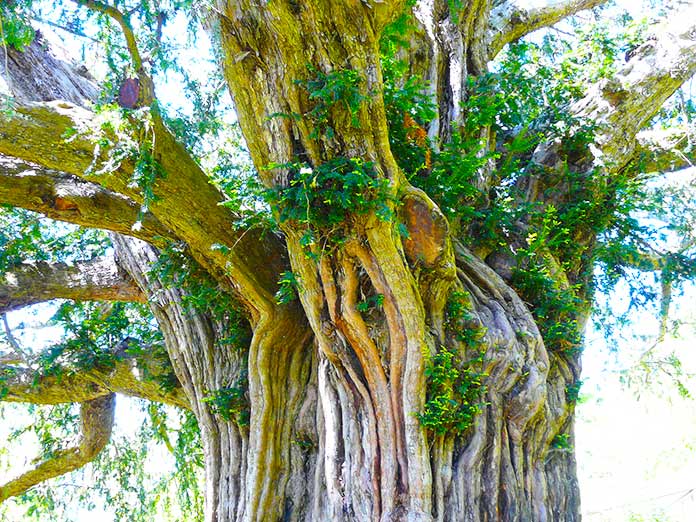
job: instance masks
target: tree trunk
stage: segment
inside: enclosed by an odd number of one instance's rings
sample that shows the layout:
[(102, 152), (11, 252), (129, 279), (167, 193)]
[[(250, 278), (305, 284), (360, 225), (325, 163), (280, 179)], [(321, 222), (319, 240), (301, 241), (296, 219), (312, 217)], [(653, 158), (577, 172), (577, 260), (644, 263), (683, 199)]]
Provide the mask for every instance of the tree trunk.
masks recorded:
[[(222, 289), (201, 306), (192, 306), (188, 288), (171, 288), (154, 269), (161, 253), (137, 238), (113, 237), (118, 261), (141, 289), (128, 294), (149, 302), (162, 331), (174, 371), (199, 424), (206, 458), (206, 522), (253, 521), (574, 521), (580, 519), (573, 442), (574, 391), (580, 378), (579, 353), (546, 346), (531, 309), (503, 277), (511, 268), (493, 270), (478, 253), (466, 250), (438, 206), (422, 191), (410, 185), (390, 150), (379, 49), (380, 34), (405, 3), (400, 1), (246, 0), (217, 3), (207, 22), (221, 44), (224, 71), (249, 149), (262, 181), (275, 196), (273, 205), (286, 245), (274, 234), (232, 232), (236, 218), (219, 204), (222, 198), (155, 113), (159, 161), (169, 175), (153, 183), (152, 219), (136, 229), (130, 226), (142, 198), (120, 174), (82, 180), (93, 161), (89, 142), (73, 141), (51, 157), (43, 157), (41, 143), (71, 127), (69, 106), (59, 116), (47, 105), (30, 106), (7, 128), (27, 139), (0, 139), (0, 152), (64, 172), (34, 171), (47, 197), (29, 198), (24, 167), (4, 166), (9, 191), (0, 191), (0, 200), (89, 226), (99, 226), (152, 241), (161, 236), (183, 243), (202, 271)], [(438, 118), (429, 131), (443, 145), (462, 122), (468, 77), (485, 73), (487, 61), (512, 39), (597, 1), (561, 2), (555, 8), (538, 9), (523, 28), (518, 8), (506, 2), (472, 0), (455, 13), (456, 1), (418, 1), (423, 49), (410, 66), (424, 72), (435, 91)], [(628, 89), (610, 106), (589, 97), (579, 109), (610, 126), (627, 119), (622, 112), (645, 106), (632, 126), (644, 125), (686, 73), (673, 79), (645, 103), (647, 89)], [(635, 132), (620, 132), (621, 143), (600, 139), (617, 170), (628, 161)], [(556, 143), (538, 149), (534, 160), (552, 169), (563, 164)], [(675, 75), (665, 59), (664, 69), (636, 67), (650, 86)], [(97, 193), (123, 218), (117, 223), (104, 221), (91, 205)], [(540, 175), (530, 174), (526, 192), (543, 204)], [(69, 197), (71, 216), (54, 204), (56, 194)], [(90, 186), (78, 194), (56, 189), (59, 183)], [(493, 177), (483, 168), (478, 188), (487, 188)], [(250, 333), (246, 345), (228, 341), (242, 331)], [(282, 275), (279, 304), (272, 299), (277, 275)], [(480, 128), (481, 141), (492, 148), (490, 129)], [(570, 275), (579, 284), (586, 265)], [(569, 274), (561, 274), (561, 291), (569, 286)], [(584, 320), (569, 321), (571, 328), (582, 329)], [(610, 88), (593, 94), (601, 101)], [(111, 189), (127, 197), (112, 198)], [(300, 301), (291, 301), (292, 286)], [(592, 164), (589, 151), (581, 160)]]
[[(256, 328), (248, 356), (250, 424), (215, 415), (204, 400), (210, 391), (225, 388), (236, 382), (247, 363), (243, 354), (224, 348), (217, 342), (224, 334), (222, 326), (182, 304), (180, 291), (162, 288), (146, 274), (157, 257), (153, 249), (140, 241), (118, 239), (117, 246), (121, 262), (152, 297), (152, 306), (166, 339), (170, 357), (199, 422), (206, 455), (206, 521), (277, 520), (319, 521), (332, 520), (578, 520), (578, 492), (572, 450), (549, 447), (556, 433), (572, 433), (572, 418), (564, 389), (576, 379), (577, 368), (560, 360), (550, 360), (530, 313), (513, 291), (489, 268), (461, 247), (457, 247), (457, 286), (467, 293), (473, 307), (466, 328), (487, 328), (480, 345), (485, 351), (486, 383), (485, 406), (471, 429), (461, 435), (426, 435), (415, 415), (422, 410), (422, 405), (404, 411), (400, 432), (419, 431), (428, 446), (424, 464), (410, 447), (398, 452), (396, 431), (381, 433), (384, 416), (395, 417), (391, 399), (392, 374), (380, 390), (370, 379), (379, 372), (369, 366), (370, 362), (393, 371), (387, 362), (362, 361), (349, 342), (365, 343), (357, 325), (353, 339), (350, 320), (360, 322), (348, 303), (341, 305), (346, 335), (338, 327), (323, 336), (341, 339), (328, 345), (331, 352), (315, 351), (307, 331), (296, 332), (292, 322), (275, 323), (268, 331)], [(386, 337), (375, 329), (389, 329), (388, 318), (370, 323), (375, 351), (384, 358), (391, 351), (375, 344)], [(424, 401), (425, 387), (422, 382), (403, 391)], [(446, 342), (452, 343), (457, 332), (445, 328)], [(408, 478), (420, 472), (419, 491)], [(407, 476), (400, 470), (409, 465)]]
[[(239, 356), (216, 349), (217, 325), (172, 306), (155, 307), (176, 370), (200, 422), (207, 458), (208, 520), (375, 520), (577, 520), (579, 508), (572, 451), (550, 449), (555, 435), (572, 431), (572, 415), (564, 393), (567, 385), (577, 381), (578, 365), (548, 354), (529, 310), (501, 278), (451, 238), (446, 219), (426, 195), (408, 184), (390, 152), (383, 99), (378, 38), (395, 4), (273, 2), (260, 8), (255, 2), (221, 10), (218, 29), (226, 58), (223, 65), (253, 159), (266, 185), (281, 195), (297, 181), (300, 168), (319, 169), (323, 165), (357, 158), (372, 165), (374, 178), (387, 181), (392, 219), (380, 218), (375, 209), (345, 213), (343, 222), (330, 225), (283, 217), (283, 201), (277, 205), (304, 314), (291, 305), (280, 306), (252, 321), (253, 336), (246, 363)], [(457, 365), (483, 354), (486, 388), (481, 414), (464, 431), (426, 429), (420, 419), (430, 394), (425, 371), (443, 349), (453, 353)], [(229, 386), (248, 367), (249, 426), (241, 426), (212, 415), (204, 400), (208, 392)], [(351, 92), (359, 102), (313, 102), (308, 92), (313, 76)], [(467, 311), (457, 316), (452, 310), (453, 295)], [(397, 213), (409, 233), (403, 238), (396, 228)], [(129, 263), (134, 278), (144, 262)], [(344, 71), (359, 72), (355, 82)], [(143, 291), (158, 287), (143, 281)], [(440, 116), (441, 126), (452, 115)], [(178, 302), (170, 290), (169, 302)]]

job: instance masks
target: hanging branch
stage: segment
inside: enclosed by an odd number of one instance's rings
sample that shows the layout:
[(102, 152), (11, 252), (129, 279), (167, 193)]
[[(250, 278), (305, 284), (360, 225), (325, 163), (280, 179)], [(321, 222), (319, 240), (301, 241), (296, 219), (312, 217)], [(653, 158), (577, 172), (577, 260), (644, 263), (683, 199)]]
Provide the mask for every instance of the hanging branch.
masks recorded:
[(36, 485), (47, 480), (75, 470), (92, 461), (97, 456), (110, 440), (114, 421), (115, 399), (114, 393), (82, 403), (80, 407), (81, 435), (77, 447), (57, 451), (35, 468), (25, 473), (0, 487), (0, 504), (9, 498), (19, 495)]

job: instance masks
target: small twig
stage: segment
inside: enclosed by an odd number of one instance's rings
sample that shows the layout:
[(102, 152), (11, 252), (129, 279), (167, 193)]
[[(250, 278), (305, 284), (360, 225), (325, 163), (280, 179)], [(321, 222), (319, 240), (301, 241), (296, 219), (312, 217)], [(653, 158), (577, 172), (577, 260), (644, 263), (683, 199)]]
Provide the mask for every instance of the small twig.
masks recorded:
[(28, 362), (29, 356), (22, 348), (14, 336), (12, 332), (8, 322), (6, 313), (1, 313), (4, 329), (5, 335), (11, 347), (14, 351), (16, 355), (20, 356), (23, 360), (23, 362)]
[(550, 28), (559, 33), (567, 36), (573, 38), (577, 38), (577, 35), (560, 29), (556, 26), (553, 26)]
[(97, 0), (72, 0), (76, 3), (94, 11), (104, 14), (108, 16), (118, 23), (122, 30), (134, 68), (137, 72), (141, 73), (143, 62), (137, 44), (136, 38), (130, 23), (129, 15), (124, 13), (112, 6)]
[(696, 490), (696, 488), (689, 488), (691, 489), (682, 490), (640, 500), (634, 502), (630, 502), (587, 513), (590, 515), (596, 514), (622, 509), (636, 505), (648, 503), (677, 495), (682, 494), (677, 500), (677, 502), (681, 500)]
[(12, 92), (11, 80), (9, 70), (9, 58), (7, 44), (5, 40), (4, 26), (2, 14), (0, 12), (0, 40), (2, 40), (3, 47), (4, 53), (4, 72), (7, 78), (8, 87)]
[(669, 314), (672, 298), (672, 284), (668, 274), (667, 275), (664, 270), (661, 276), (661, 290), (660, 313), (660, 323), (658, 336), (655, 344), (661, 344), (665, 339), (668, 327)]
[(61, 30), (71, 34), (92, 41), (90, 42), (101, 44), (102, 42), (96, 38), (90, 36), (83, 32), (55, 22), (43, 18), (37, 17), (32, 17), (35, 21)]

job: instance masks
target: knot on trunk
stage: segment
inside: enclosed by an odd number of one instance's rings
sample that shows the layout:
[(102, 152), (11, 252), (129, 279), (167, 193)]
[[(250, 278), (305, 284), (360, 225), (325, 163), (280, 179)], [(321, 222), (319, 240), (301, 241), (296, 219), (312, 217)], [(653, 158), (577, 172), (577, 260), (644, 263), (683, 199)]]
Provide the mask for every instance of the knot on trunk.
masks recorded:
[(436, 266), (441, 256), (446, 250), (449, 227), (446, 219), (436, 206), (423, 198), (416, 195), (408, 195), (403, 200), (402, 217), (408, 232), (408, 237), (404, 239), (403, 243), (406, 255), (411, 265), (421, 264), (429, 268)]

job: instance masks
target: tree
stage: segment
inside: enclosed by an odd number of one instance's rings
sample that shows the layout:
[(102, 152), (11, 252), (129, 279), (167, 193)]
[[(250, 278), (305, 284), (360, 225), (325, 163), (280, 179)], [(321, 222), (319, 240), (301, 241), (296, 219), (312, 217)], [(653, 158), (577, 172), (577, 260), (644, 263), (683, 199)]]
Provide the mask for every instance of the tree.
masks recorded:
[[(513, 1), (357, 1), (289, 0), (219, 3), (75, 0), (99, 23), (110, 51), (111, 74), (102, 98), (87, 75), (56, 61), (22, 29), (31, 6), (13, 1), (0, 8), (7, 23), (5, 69), (14, 98), (4, 113), (0, 141), (0, 202), (84, 227), (109, 230), (113, 252), (67, 264), (24, 246), (5, 259), (0, 301), (3, 312), (52, 298), (147, 303), (164, 343), (124, 325), (122, 304), (103, 307), (97, 316), (74, 312), (73, 335), (42, 363), (18, 353), (3, 363), (3, 400), (42, 404), (81, 403), (82, 435), (77, 448), (61, 451), (0, 489), (0, 502), (41, 481), (86, 464), (107, 444), (113, 417), (113, 393), (124, 393), (189, 409), (199, 425), (205, 460), (205, 520), (579, 520), (579, 498), (572, 447), (574, 402), (579, 388), (582, 333), (591, 311), (597, 263), (615, 275), (630, 266), (662, 274), (664, 317), (672, 284), (693, 274), (694, 237), (684, 230), (680, 248), (660, 251), (632, 212), (659, 206), (644, 187), (647, 173), (675, 170), (688, 164), (691, 100), (659, 112), (696, 70), (695, 17), (666, 7), (663, 22), (619, 41), (588, 31), (577, 49), (550, 35), (540, 45), (520, 38), (604, 2), (597, 0), (558, 1), (535, 9)], [(188, 121), (170, 116), (158, 101), (153, 79), (173, 64), (162, 29), (180, 11), (196, 11), (211, 36), (255, 170), (250, 179), (224, 168), (222, 153), (210, 169), (202, 159), (217, 146), (204, 140), (214, 124), (207, 116)]]

